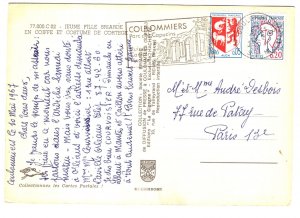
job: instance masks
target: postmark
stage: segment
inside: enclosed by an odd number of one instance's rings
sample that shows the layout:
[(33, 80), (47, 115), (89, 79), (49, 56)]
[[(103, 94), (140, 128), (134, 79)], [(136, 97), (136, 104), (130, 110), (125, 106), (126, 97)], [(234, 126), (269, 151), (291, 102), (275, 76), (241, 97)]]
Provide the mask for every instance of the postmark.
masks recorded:
[(156, 160), (141, 160), (140, 163), (140, 175), (141, 179), (145, 182), (151, 182), (155, 179), (156, 173)]
[(211, 43), (210, 16), (205, 16), (203, 17), (182, 18), (174, 19), (140, 21), (132, 21), (126, 22), (126, 32), (127, 42), (130, 42), (132, 49), (132, 56), (138, 61), (130, 63), (135, 67), (141, 67), (141, 65), (154, 66), (158, 63), (160, 66), (164, 66), (180, 64), (189, 64), (210, 63), (214, 62), (214, 55), (210, 51)]
[(242, 42), (241, 32), (238, 27), (238, 23), (242, 20), (243, 14), (241, 13), (211, 13), (211, 25), (212, 43), (213, 47), (212, 47), (211, 51), (215, 56), (217, 58), (242, 58), (242, 47), (241, 40)]
[(284, 16), (273, 15), (269, 15), (261, 13), (251, 13), (243, 18), (239, 24), (239, 28), (241, 29), (243, 37), (243, 46), (244, 48), (242, 52), (243, 55), (251, 59), (281, 60), (284, 58)]

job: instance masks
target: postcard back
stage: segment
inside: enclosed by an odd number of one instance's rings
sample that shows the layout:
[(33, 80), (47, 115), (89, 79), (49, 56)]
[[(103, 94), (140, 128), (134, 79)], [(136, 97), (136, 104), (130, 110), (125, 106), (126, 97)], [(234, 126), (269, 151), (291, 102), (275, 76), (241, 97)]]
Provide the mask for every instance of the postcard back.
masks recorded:
[(285, 7), (140, 5), (61, 4), (9, 4), (6, 118), (6, 147), (5, 198), (7, 202), (56, 203), (154, 204), (221, 205), (287, 205), (291, 199), (292, 123), (293, 117), (294, 7)]

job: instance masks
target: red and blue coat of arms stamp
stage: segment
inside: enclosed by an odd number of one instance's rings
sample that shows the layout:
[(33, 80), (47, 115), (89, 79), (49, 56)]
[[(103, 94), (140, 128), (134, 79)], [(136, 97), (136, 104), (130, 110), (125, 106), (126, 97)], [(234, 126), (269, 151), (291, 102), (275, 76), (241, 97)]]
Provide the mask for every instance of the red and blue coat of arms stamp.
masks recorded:
[(211, 51), (216, 58), (241, 58), (242, 56), (241, 31), (238, 24), (241, 20), (243, 16), (242, 13), (211, 13), (211, 19), (212, 47)]

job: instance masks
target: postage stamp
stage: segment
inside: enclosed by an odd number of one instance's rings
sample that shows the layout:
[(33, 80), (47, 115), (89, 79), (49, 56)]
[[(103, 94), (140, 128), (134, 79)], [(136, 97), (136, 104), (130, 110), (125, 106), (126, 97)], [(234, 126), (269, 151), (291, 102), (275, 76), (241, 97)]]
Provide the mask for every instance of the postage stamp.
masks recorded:
[(243, 37), (242, 45), (243, 49), (242, 51), (242, 55), (251, 59), (281, 60), (284, 58), (284, 16), (273, 15), (269, 15), (262, 13), (249, 13), (251, 14), (244, 15), (242, 20), (238, 23), (238, 28), (241, 32)]
[(242, 38), (240, 29), (238, 28), (238, 24), (241, 20), (244, 14), (241, 13), (211, 13), (211, 19), (212, 43), (213, 47), (211, 48), (210, 52), (214, 54), (216, 58), (242, 58), (242, 44), (241, 42)]
[(210, 16), (205, 16), (203, 17), (182, 18), (174, 19), (155, 20), (143, 21), (134, 21), (126, 22), (126, 32), (127, 42), (129, 42), (131, 50), (127, 48), (133, 54), (129, 54), (138, 61), (130, 63), (136, 67), (146, 64), (152, 66), (154, 62), (158, 63), (162, 66), (181, 64), (189, 64), (210, 63), (214, 62), (214, 55), (210, 51), (211, 43)]
[(250, 58), (255, 59), (268, 59), (275, 60), (279, 59), (279, 60), (283, 59), (284, 47), (284, 16), (277, 16), (255, 15), (251, 15), (251, 23), (250, 46)]

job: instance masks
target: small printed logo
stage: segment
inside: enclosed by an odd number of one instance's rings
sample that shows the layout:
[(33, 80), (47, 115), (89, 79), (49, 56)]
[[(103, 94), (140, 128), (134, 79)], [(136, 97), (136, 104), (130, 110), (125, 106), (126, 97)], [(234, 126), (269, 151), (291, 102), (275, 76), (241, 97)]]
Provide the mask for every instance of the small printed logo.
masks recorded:
[(150, 182), (154, 180), (156, 175), (156, 160), (141, 160), (140, 163), (140, 175), (141, 179), (145, 182)]
[(218, 57), (241, 57), (241, 49), (240, 45), (241, 35), (240, 29), (238, 27), (238, 23), (242, 18), (242, 14), (232, 14), (228, 13), (230, 14), (212, 14), (212, 22), (211, 20), (212, 26), (212, 39), (215, 51), (215, 56)]
[(32, 177), (40, 175), (44, 175), (44, 173), (43, 172), (39, 172), (34, 168), (30, 167), (26, 167), (28, 168), (25, 168), (19, 171), (25, 175), (21, 178), (22, 180), (28, 177)]

